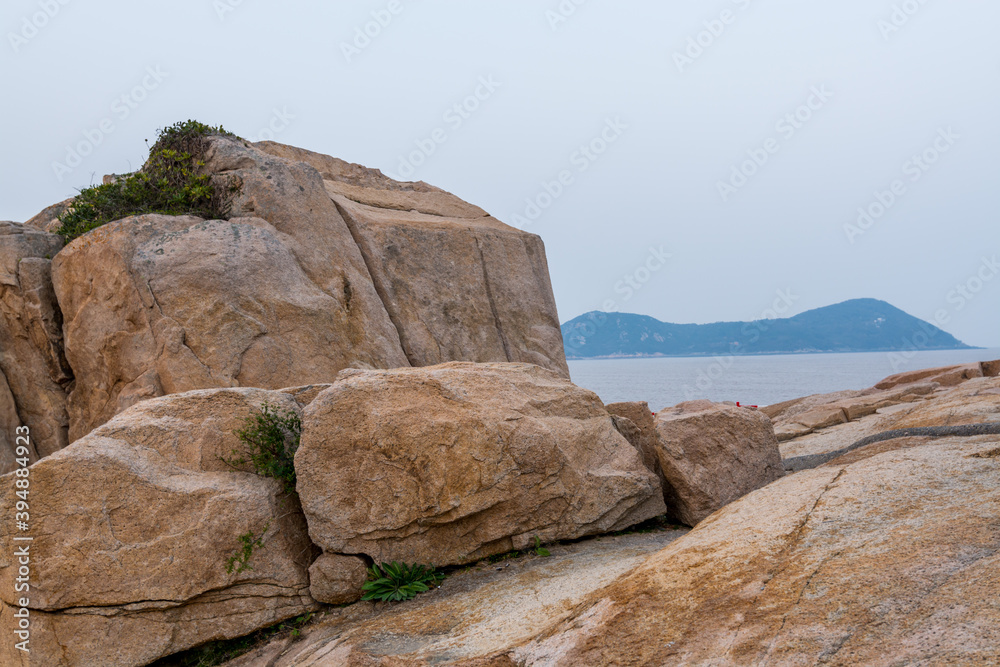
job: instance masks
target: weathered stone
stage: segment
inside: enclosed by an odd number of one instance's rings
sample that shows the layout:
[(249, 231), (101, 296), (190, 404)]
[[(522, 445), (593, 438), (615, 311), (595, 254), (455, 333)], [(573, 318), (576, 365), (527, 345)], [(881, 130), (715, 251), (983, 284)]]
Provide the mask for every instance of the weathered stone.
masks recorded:
[(1000, 577), (1000, 470), (996, 438), (974, 441), (958, 439), (882, 453), (850, 464), (825, 467), (791, 475), (732, 504), (622, 578), (576, 607), (564, 623), (509, 654), (514, 663), (561, 666), (619, 664), (812, 665), (995, 664), (1000, 662), (997, 628), (1000, 593), (995, 583)]
[(60, 237), (14, 223), (0, 222), (0, 367), (15, 402), (20, 423), (29, 427), (32, 443), (39, 455), (46, 456), (68, 445), (67, 428), (68, 424), (66, 390), (73, 377), (63, 354), (62, 319), (52, 286), (50, 258), (60, 251), (63, 244)]
[(625, 436), (630, 442), (641, 454), (645, 467), (659, 477), (661, 473), (657, 451), (658, 436), (653, 416), (647, 402), (620, 402), (606, 405), (607, 409), (612, 416), (627, 419), (633, 424), (637, 431), (633, 437)]
[(526, 547), (537, 536), (544, 541), (568, 539), (624, 528), (665, 512), (659, 482), (643, 465), (639, 454), (617, 431), (598, 397), (550, 371), (526, 364), (478, 364), (456, 362), (430, 368), (383, 371), (347, 371), (305, 409), (302, 443), (295, 457), (299, 491), (313, 541), (328, 553), (365, 554), (375, 560), (430, 563), (439, 566), (469, 562), (488, 555)]
[(655, 422), (658, 436), (657, 450), (668, 514), (686, 525), (695, 525), (719, 509), (752, 491), (780, 478), (784, 474), (778, 443), (770, 420), (762, 412), (716, 404), (696, 412), (692, 406), (658, 412)]
[(51, 233), (55, 233), (60, 228), (62, 224), (59, 219), (71, 206), (76, 199), (73, 197), (47, 207), (42, 211), (24, 223), (24, 226)]
[[(318, 607), (309, 594), (308, 568), (314, 555), (296, 499), (284, 495), (279, 481), (229, 469), (216, 456), (237, 442), (231, 429), (265, 400), (297, 407), (293, 399), (282, 393), (229, 389), (167, 397), (139, 404), (68, 448), (40, 460), (31, 469), (31, 552), (45, 555), (32, 560), (32, 665), (142, 665), (209, 640), (238, 637)], [(10, 636), (14, 621), (9, 607), (18, 601), (13, 588), (18, 566), (11, 549), (0, 553), (0, 598), (7, 606), (0, 614), (3, 633)], [(0, 478), (4, 507), (14, 506), (14, 476)], [(247, 559), (232, 561), (252, 538), (260, 538)], [(16, 652), (0, 648), (0, 664), (15, 664)], [(0, 539), (10, 541), (12, 526), (2, 525)]]
[[(286, 236), (264, 220), (247, 218), (209, 222), (198, 218), (151, 215), (111, 223), (74, 241), (59, 254), (53, 264), (53, 279), (65, 317), (66, 354), (78, 380), (69, 398), (70, 440), (75, 440), (134, 403), (152, 397), (198, 389), (231, 386), (254, 386), (272, 389), (328, 380), (343, 368), (354, 365), (372, 367), (407, 363), (374, 324), (370, 333), (361, 331), (364, 313), (360, 274), (351, 273), (354, 292), (330, 294), (310, 279)], [(338, 267), (338, 248), (327, 246), (327, 264)]]
[(321, 174), (327, 191), (350, 228), (360, 248), (375, 285), (394, 324), (411, 365), (426, 366), (449, 361), (509, 361), (533, 363), (568, 376), (560, 328), (543, 245), (539, 236), (514, 229), (495, 219), (480, 208), (424, 183), (402, 183), (384, 176), (381, 172), (306, 150), (263, 141), (255, 146), (273, 155), (308, 164)]
[(579, 603), (640, 565), (645, 560), (684, 535), (686, 530), (667, 531), (609, 537), (550, 546), (550, 557), (527, 556), (494, 564), (485, 563), (452, 573), (436, 590), (399, 605), (356, 604), (327, 611), (321, 620), (304, 628), (301, 636), (292, 644), (280, 638), (238, 659), (226, 667), (324, 667), (347, 665), (390, 667), (462, 664), (479, 667), (515, 667), (505, 653), (556, 626)]
[(996, 361), (982, 362), (981, 365), (981, 371), (984, 377), (995, 377), (1000, 376), (1000, 360), (994, 360)]
[(783, 442), (804, 436), (813, 433), (815, 429), (796, 423), (784, 423), (775, 425), (775, 434), (779, 442)]
[(121, 441), (154, 450), (171, 464), (193, 472), (234, 472), (234, 468), (223, 460), (239, 458), (246, 452), (246, 446), (240, 441), (235, 432), (245, 427), (248, 419), (258, 414), (265, 404), (282, 414), (293, 413), (300, 417), (301, 409), (293, 397), (283, 392), (249, 388), (228, 388), (191, 391), (140, 402), (93, 431), (93, 435)]
[(938, 394), (931, 400), (915, 403), (912, 407), (885, 415), (880, 422), (881, 430), (888, 430), (934, 426), (945, 426), (995, 422), (1000, 421), (1000, 378), (988, 377), (968, 380), (949, 390)]
[[(0, 476), (16, 469), (15, 452), (17, 444), (16, 439), (16, 429), (21, 426), (14, 399), (1, 369), (0, 372), (0, 430)], [(29, 450), (29, 458), (32, 463), (38, 458), (29, 436), (26, 446)]]
[(531, 362), (569, 376), (541, 239), (504, 225), (456, 197), (425, 184), (400, 184), (373, 170), (298, 149), (267, 143), (255, 146), (229, 136), (207, 138), (203, 169), (218, 189), (232, 196), (229, 221), (150, 215), (112, 222), (75, 240), (57, 256), (52, 267), (55, 290), (65, 315), (66, 355), (77, 379), (69, 398), (69, 441), (75, 440), (136, 402), (157, 396), (211, 387), (256, 386), (269, 389), (327, 382), (344, 368), (393, 368), (455, 360)]
[(350, 603), (360, 599), (363, 593), (362, 588), (367, 579), (367, 568), (362, 558), (332, 554), (323, 554), (309, 567), (310, 593), (313, 598), (321, 603), (334, 605)]
[(955, 386), (966, 380), (976, 377), (982, 377), (983, 373), (979, 363), (942, 367), (903, 372), (888, 377), (875, 385), (876, 389), (885, 390), (920, 381), (929, 382), (937, 382), (944, 386)]

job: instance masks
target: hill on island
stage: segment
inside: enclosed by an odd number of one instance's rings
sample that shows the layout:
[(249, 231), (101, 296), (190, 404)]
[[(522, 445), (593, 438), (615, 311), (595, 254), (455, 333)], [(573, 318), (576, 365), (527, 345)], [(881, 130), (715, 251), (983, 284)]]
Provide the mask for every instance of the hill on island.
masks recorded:
[(567, 358), (726, 355), (840, 352), (856, 352), (971, 348), (940, 328), (910, 315), (886, 302), (873, 299), (857, 299), (802, 313), (791, 318), (741, 322), (724, 322), (709, 324), (678, 324), (662, 322), (649, 316), (621, 313), (589, 312), (565, 323), (561, 327)]

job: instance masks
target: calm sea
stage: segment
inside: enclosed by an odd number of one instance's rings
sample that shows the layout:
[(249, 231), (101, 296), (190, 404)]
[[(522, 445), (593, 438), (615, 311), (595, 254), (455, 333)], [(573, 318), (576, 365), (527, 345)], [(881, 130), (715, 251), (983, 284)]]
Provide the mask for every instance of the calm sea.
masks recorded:
[(813, 394), (871, 387), (883, 378), (894, 373), (943, 366), (1000, 359), (1000, 348), (981, 350), (931, 351), (912, 353), (885, 353), (811, 354), (761, 356), (590, 360), (569, 362), (571, 377), (576, 384), (596, 392), (605, 403), (624, 401), (647, 401), (654, 412), (687, 400), (737, 401), (750, 405), (767, 405)]

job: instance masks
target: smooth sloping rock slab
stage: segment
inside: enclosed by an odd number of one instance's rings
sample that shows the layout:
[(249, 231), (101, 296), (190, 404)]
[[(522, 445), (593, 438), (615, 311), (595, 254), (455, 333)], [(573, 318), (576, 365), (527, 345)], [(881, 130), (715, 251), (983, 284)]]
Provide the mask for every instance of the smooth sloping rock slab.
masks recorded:
[(664, 513), (659, 480), (645, 468), (637, 451), (618, 433), (598, 397), (553, 372), (528, 364), (477, 364), (456, 362), (428, 368), (385, 371), (344, 371), (334, 386), (320, 394), (304, 411), (302, 443), (295, 457), (299, 492), (313, 541), (328, 553), (365, 554), (377, 561), (428, 562), (439, 566), (462, 563), (528, 545), (537, 534), (543, 541), (569, 539), (620, 529)]
[[(284, 494), (278, 481), (229, 470), (215, 457), (237, 443), (230, 430), (264, 401), (296, 407), (294, 400), (284, 393), (242, 389), (208, 392), (162, 398), (136, 405), (92, 434), (31, 466), (31, 512), (32, 588), (30, 597), (33, 665), (142, 665), (209, 640), (238, 637), (317, 607), (310, 595), (308, 572), (314, 553), (298, 503)], [(17, 568), (12, 549), (0, 553), (0, 598), (7, 606), (17, 602), (14, 584)], [(244, 571), (227, 571), (227, 559), (241, 551), (241, 536), (253, 532), (264, 544), (254, 549)], [(3, 507), (14, 506), (14, 476), (0, 478)], [(7, 644), (0, 648), (0, 664), (23, 664)], [(9, 607), (0, 612), (0, 630), (9, 635), (14, 621)], [(10, 545), (12, 524), (0, 525), (0, 538)]]
[(1000, 531), (1000, 447), (995, 438), (939, 440), (932, 444), (881, 453), (847, 465), (832, 465), (791, 475), (721, 510), (685, 537), (647, 560), (641, 567), (579, 605), (567, 621), (510, 654), (513, 664), (561, 666), (622, 664), (803, 665), (923, 665), (1000, 663)]
[(493, 564), (485, 563), (450, 576), (441, 587), (401, 605), (375, 605), (367, 602), (328, 612), (326, 619), (304, 630), (302, 639), (288, 646), (280, 640), (231, 662), (226, 667), (254, 667), (265, 664), (274, 667), (316, 667), (332, 665), (365, 665), (369, 667), (460, 663), (513, 666), (503, 653), (496, 663), (480, 658), (512, 649), (559, 623), (588, 595), (638, 566), (648, 557), (687, 532), (675, 530), (648, 534), (598, 538), (569, 545), (549, 546), (552, 556), (544, 558), (533, 556)]
[(19, 425), (29, 426), (33, 446), (41, 457), (59, 450), (68, 444), (67, 388), (73, 377), (63, 353), (62, 318), (51, 281), (51, 259), (64, 245), (60, 237), (14, 223), (0, 221), (0, 370), (16, 403)]
[(727, 405), (700, 402), (680, 405), (657, 414), (655, 422), (658, 437), (656, 444), (668, 514), (685, 524), (693, 526), (720, 508), (750, 492), (778, 479), (784, 474), (777, 440), (770, 420), (762, 412)]

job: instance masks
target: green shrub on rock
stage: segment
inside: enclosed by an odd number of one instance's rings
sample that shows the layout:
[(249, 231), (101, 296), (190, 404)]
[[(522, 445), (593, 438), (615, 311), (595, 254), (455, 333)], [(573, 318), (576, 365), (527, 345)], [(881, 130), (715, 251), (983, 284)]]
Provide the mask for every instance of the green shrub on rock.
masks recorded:
[(221, 191), (212, 184), (210, 175), (200, 173), (208, 137), (219, 134), (233, 136), (221, 127), (212, 127), (190, 119), (161, 130), (145, 164), (139, 171), (116, 178), (113, 182), (83, 189), (75, 199), (69, 211), (60, 217), (61, 226), (57, 231), (67, 243), (84, 234), (109, 222), (135, 215), (154, 213), (173, 215), (190, 214), (212, 219), (228, 219), (233, 193), (239, 189), (233, 181)]
[(221, 458), (226, 464), (238, 469), (245, 469), (249, 466), (256, 474), (276, 479), (282, 483), (286, 493), (295, 493), (296, 477), (294, 465), (294, 456), (299, 446), (302, 428), (301, 419), (295, 412), (278, 408), (265, 402), (260, 410), (246, 419), (244, 427), (233, 432), (247, 448), (242, 452), (233, 449), (231, 458)]

